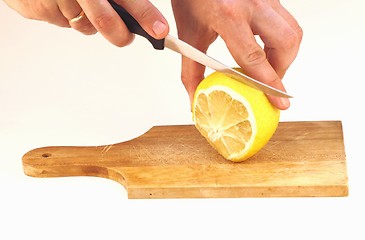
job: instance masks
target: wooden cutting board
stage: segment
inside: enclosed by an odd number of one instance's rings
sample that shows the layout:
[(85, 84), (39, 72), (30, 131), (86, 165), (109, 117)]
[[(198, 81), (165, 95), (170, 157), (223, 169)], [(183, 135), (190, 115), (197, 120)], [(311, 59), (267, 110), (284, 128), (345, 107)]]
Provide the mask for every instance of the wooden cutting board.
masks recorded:
[(38, 177), (94, 176), (112, 179), (122, 184), (128, 192), (128, 198), (226, 198), (249, 197), (315, 197), (348, 196), (348, 181), (342, 127), (341, 121), (321, 121), (307, 122), (280, 122), (277, 131), (267, 145), (257, 154), (248, 160), (240, 163), (233, 163), (222, 158), (207, 142), (200, 134), (193, 125), (169, 126), (155, 126), (141, 136), (129, 141), (105, 146), (75, 147), (47, 147), (31, 150), (23, 156), (23, 167), (26, 175)]

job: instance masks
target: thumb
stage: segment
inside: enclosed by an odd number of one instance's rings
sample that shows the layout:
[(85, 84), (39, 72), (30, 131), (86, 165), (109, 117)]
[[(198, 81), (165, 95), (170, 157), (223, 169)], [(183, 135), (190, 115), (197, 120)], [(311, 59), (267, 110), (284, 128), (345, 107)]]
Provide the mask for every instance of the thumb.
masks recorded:
[(133, 16), (138, 22), (141, 26), (148, 34), (157, 39), (162, 39), (168, 34), (169, 30), (169, 26), (167, 21), (161, 13), (151, 2), (147, 0), (132, 1), (114, 0), (121, 6)]

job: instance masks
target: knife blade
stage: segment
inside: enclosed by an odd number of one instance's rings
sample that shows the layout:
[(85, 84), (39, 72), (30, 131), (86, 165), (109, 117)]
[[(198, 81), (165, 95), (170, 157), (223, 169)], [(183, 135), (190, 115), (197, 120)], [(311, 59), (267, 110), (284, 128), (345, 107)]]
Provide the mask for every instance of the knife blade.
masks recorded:
[(109, 0), (110, 4), (122, 19), (130, 31), (145, 38), (152, 44), (155, 49), (159, 50), (163, 50), (165, 47), (180, 54), (193, 60), (214, 70), (225, 74), (249, 86), (259, 90), (267, 94), (279, 97), (291, 98), (293, 97), (287, 94), (287, 93), (265, 84), (253, 78), (230, 67), (209, 56), (201, 51), (197, 49), (185, 42), (179, 39), (168, 34), (165, 39), (156, 39), (149, 35), (131, 15), (122, 7), (116, 3), (112, 0)]

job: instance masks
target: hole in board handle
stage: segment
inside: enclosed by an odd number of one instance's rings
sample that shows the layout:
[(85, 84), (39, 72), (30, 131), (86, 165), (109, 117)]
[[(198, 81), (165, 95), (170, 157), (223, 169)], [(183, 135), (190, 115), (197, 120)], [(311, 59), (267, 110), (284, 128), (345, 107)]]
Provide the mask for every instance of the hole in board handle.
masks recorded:
[(46, 153), (42, 154), (43, 159), (44, 158), (47, 158), (51, 156), (53, 154), (47, 153)]

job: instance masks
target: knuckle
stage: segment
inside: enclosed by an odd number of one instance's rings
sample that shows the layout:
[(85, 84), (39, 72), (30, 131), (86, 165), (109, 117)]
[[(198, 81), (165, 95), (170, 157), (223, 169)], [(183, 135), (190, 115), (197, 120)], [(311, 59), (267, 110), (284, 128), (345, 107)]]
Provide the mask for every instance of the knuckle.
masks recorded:
[(285, 92), (285, 87), (283, 85), (281, 78), (277, 76), (273, 76), (270, 78), (271, 77), (267, 78), (264, 82), (263, 80), (262, 82), (267, 85), (283, 91)]
[(276, 85), (281, 84), (281, 79), (277, 77), (273, 77), (275, 78), (271, 78), (267, 83), (268, 85), (273, 86), (278, 86)]
[(98, 16), (94, 19), (94, 24), (96, 28), (102, 30), (107, 30), (111, 25), (112, 27), (113, 20), (114, 20), (112, 15), (108, 14), (102, 14)]
[(30, 19), (43, 21), (47, 22), (51, 24), (54, 24), (61, 27), (69, 27), (68, 21), (62, 15), (58, 14), (59, 9), (54, 7), (56, 6), (50, 5), (46, 2), (45, 4), (43, 1), (38, 1), (32, 5), (28, 5), (30, 11), (25, 11), (28, 12), (23, 15), (26, 18)]
[(267, 4), (266, 1), (258, 0), (251, 0), (250, 3), (254, 8), (258, 8), (260, 9)]
[(284, 48), (287, 49), (291, 49), (298, 45), (298, 37), (295, 31), (291, 29), (286, 30), (288, 31), (284, 31), (283, 36), (282, 36), (284, 40), (282, 43)]
[(222, 1), (222, 3), (218, 6), (217, 7), (216, 12), (219, 12), (220, 16), (224, 19), (228, 19), (239, 20), (240, 16), (240, 11), (237, 10), (240, 10), (234, 7), (233, 8), (231, 1)]
[[(41, 19), (45, 18), (48, 14), (49, 10), (48, 9), (44, 4), (42, 1), (37, 1), (35, 4), (31, 5), (30, 4), (32, 11), (33, 9), (33, 14), (29, 14), (28, 17), (34, 19), (38, 18)], [(37, 16), (39, 17), (36, 17)]]
[(285, 31), (284, 32), (282, 38), (283, 36), (284, 41), (282, 42), (285, 49), (290, 49), (297, 48), (302, 40), (303, 35), (303, 31), (301, 27), (298, 25), (294, 28), (288, 29)]
[(299, 42), (301, 42), (303, 38), (303, 33), (304, 35), (302, 27), (298, 25), (297, 25), (295, 29), (296, 32), (298, 37)]
[[(112, 43), (117, 46), (119, 47), (123, 47), (129, 45), (132, 41), (133, 43), (134, 35), (127, 30), (123, 30), (121, 26), (119, 21), (115, 21), (114, 16), (110, 14), (106, 13), (98, 15), (92, 21), (94, 28), (98, 31)], [(116, 29), (120, 30), (122, 31), (116, 31), (118, 30)]]
[(246, 65), (250, 65), (250, 66), (254, 65), (258, 65), (265, 61), (266, 59), (266, 54), (264, 50), (259, 46), (255, 44), (251, 45), (253, 46), (248, 46), (247, 51), (244, 58), (244, 61)]
[(94, 27), (89, 21), (88, 23), (84, 24), (86, 25), (80, 26), (79, 31), (86, 35), (92, 35), (96, 33), (97, 31)]
[(153, 16), (155, 11), (154, 10), (152, 7), (146, 7), (144, 8), (143, 8), (139, 11), (138, 16), (139, 20), (142, 21), (149, 19), (150, 19), (151, 16)]

